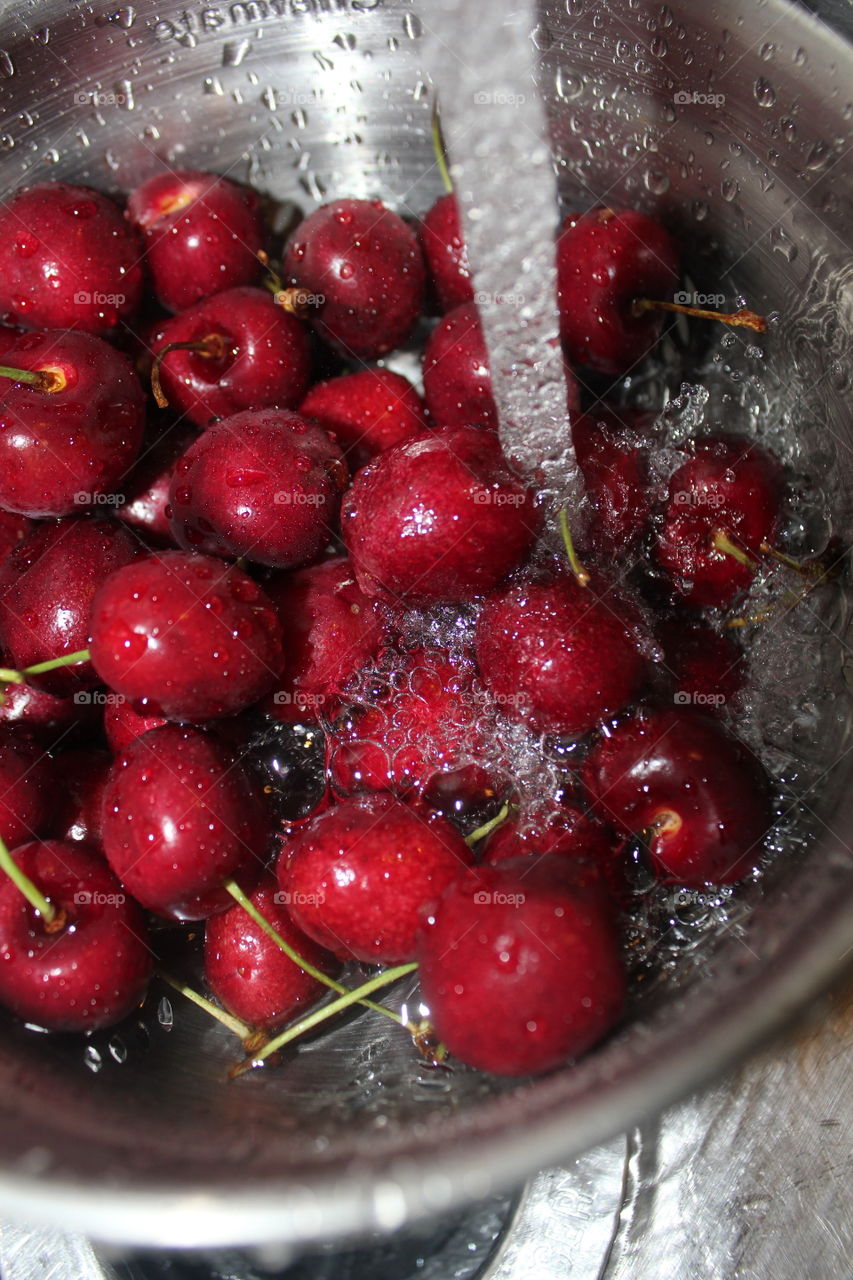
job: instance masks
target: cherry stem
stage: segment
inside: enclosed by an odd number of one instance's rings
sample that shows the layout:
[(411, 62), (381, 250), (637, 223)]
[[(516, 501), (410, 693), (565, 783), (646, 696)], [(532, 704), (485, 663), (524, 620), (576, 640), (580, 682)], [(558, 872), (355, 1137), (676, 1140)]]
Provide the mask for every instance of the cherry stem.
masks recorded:
[(150, 375), (152, 393), (158, 407), (162, 409), (168, 407), (169, 402), (162, 389), (160, 374), (160, 367), (165, 356), (176, 350), (189, 350), (205, 359), (222, 359), (226, 351), (226, 342), (222, 335), (214, 333), (200, 339), (191, 341), (175, 342), (166, 345), (157, 355), (152, 364)]
[(159, 967), (154, 971), (162, 981), (206, 1012), (239, 1037), (248, 1053), (266, 1044), (267, 1037), (213, 1003), (189, 986)]
[(90, 660), (90, 651), (86, 649), (69, 653), (61, 657), (34, 664), (20, 670), (7, 668), (0, 668), (0, 683), (25, 684), (28, 676), (43, 674), (63, 667), (82, 664)]
[(733, 313), (724, 313), (713, 310), (694, 307), (672, 302), (639, 298), (633, 301), (633, 312), (637, 317), (647, 311), (652, 310), (673, 312), (697, 318), (718, 321), (732, 327), (745, 327), (759, 333), (766, 332), (767, 323), (765, 318), (744, 307)]
[(0, 366), (0, 377), (8, 378), (16, 382), (27, 384), (40, 392), (53, 393), (61, 391), (66, 385), (66, 379), (57, 371), (48, 369), (36, 370), (28, 370), (18, 369), (6, 366)]
[(465, 839), (466, 843), (470, 848), (489, 835), (506, 821), (510, 812), (510, 804), (504, 803), (500, 810), (494, 817), (483, 824), (468, 835)]
[(0, 837), (0, 867), (13, 882), (22, 894), (48, 925), (56, 919), (57, 913), (55, 908), (18, 866), (13, 859), (4, 841)]
[(749, 570), (754, 572), (759, 567), (754, 558), (735, 544), (724, 530), (716, 530), (711, 541), (712, 547), (719, 552), (732, 558)]
[(307, 319), (316, 313), (321, 303), (318, 297), (309, 293), (304, 289), (298, 286), (290, 286), (281, 288), (275, 292), (274, 302), (284, 310), (300, 319)]
[(446, 150), (440, 118), (440, 112), (437, 100), (433, 104), (432, 117), (432, 141), (436, 164), (440, 173), (446, 194), (452, 194), (454, 188), (448, 167)]
[(228, 1075), (234, 1079), (264, 1060), (289, 1043), (356, 1003), (363, 1003), (365, 997), (415, 971), (418, 966), (414, 961), (381, 972), (354, 990), (348, 991), (336, 1000), (304, 1017), (270, 1041), (257, 1052), (232, 1068)]
[[(290, 960), (307, 974), (332, 990), (342, 995), (351, 994), (350, 989), (308, 962), (286, 941), (254, 905), (236, 882), (232, 879), (225, 881), (223, 886), (243, 909), (284, 953)], [(403, 1020), (400, 1015), (380, 1004), (367, 1000), (359, 1000), (363, 1005), (383, 1015), (408, 1030), (414, 1035), (417, 1029), (414, 1025)]]
[(574, 546), (566, 510), (562, 508), (559, 513), (559, 523), (569, 565), (578, 584), (582, 587), (587, 587), (590, 581), (590, 574), (579, 560)]

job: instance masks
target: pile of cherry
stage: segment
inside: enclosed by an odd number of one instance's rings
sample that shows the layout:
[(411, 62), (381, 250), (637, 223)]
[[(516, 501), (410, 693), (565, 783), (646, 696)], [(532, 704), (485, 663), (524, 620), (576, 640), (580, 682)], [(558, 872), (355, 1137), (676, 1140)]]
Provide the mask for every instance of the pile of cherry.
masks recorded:
[[(237, 1031), (253, 1064), (355, 1002), (417, 967), (430, 1025), (403, 1023), (423, 1051), (510, 1076), (545, 1070), (592, 1047), (619, 1021), (627, 991), (620, 923), (637, 848), (663, 884), (735, 883), (757, 864), (771, 819), (768, 778), (729, 728), (743, 675), (742, 653), (721, 621), (774, 554), (786, 483), (779, 461), (750, 440), (720, 432), (695, 439), (661, 481), (652, 417), (597, 401), (585, 413), (578, 367), (617, 379), (652, 353), (663, 319), (646, 301), (674, 297), (679, 253), (667, 230), (639, 212), (600, 209), (566, 220), (558, 244), (562, 335), (571, 390), (567, 419), (586, 489), (579, 512), (555, 513), (501, 455), (486, 356), (453, 195), (440, 198), (415, 230), (377, 201), (338, 199), (306, 217), (281, 247), (268, 242), (255, 193), (209, 174), (167, 172), (135, 190), (123, 211), (96, 191), (57, 182), (20, 189), (0, 210), (0, 635), (5, 693), (0, 712), (0, 1002), (24, 1021), (57, 1031), (87, 1031), (119, 1021), (145, 998), (164, 924), (205, 921), (204, 976), (216, 1004), (165, 975)], [(510, 731), (546, 758), (567, 760), (559, 786), (524, 789), (494, 750)], [(399, 347), (428, 310), (441, 312), (423, 351), (424, 399), (403, 376), (375, 363)], [(450, 609), (467, 623), (469, 644), (407, 643), (412, 621)], [(353, 991), (338, 980), (346, 961), (380, 967)]]

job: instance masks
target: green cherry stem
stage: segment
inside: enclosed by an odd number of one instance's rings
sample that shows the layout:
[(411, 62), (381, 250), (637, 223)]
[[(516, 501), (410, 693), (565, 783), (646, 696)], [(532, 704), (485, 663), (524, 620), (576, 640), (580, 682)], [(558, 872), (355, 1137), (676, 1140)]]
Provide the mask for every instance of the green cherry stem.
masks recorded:
[(746, 568), (754, 572), (758, 567), (757, 562), (750, 555), (735, 544), (724, 530), (716, 530), (711, 540), (712, 546), (715, 550), (734, 559)]
[(155, 973), (164, 983), (202, 1009), (238, 1036), (247, 1052), (252, 1052), (264, 1045), (267, 1039), (265, 1034), (256, 1030), (213, 1003), (189, 986), (158, 967)]
[(446, 193), (450, 195), (453, 191), (453, 185), (448, 168), (446, 150), (441, 126), (439, 106), (437, 100), (433, 104), (432, 117), (432, 142), (436, 163), (439, 170)]
[(587, 587), (590, 581), (590, 574), (580, 562), (575, 549), (569, 525), (567, 512), (564, 508), (559, 511), (559, 525), (569, 565), (575, 578), (581, 587)]
[(510, 804), (504, 803), (497, 815), (477, 828), (466, 837), (465, 841), (468, 846), (472, 847), (480, 841), (484, 839), (507, 820), (510, 812)]
[[(279, 933), (254, 905), (236, 882), (232, 879), (225, 881), (223, 886), (243, 909), (284, 953), (295, 964), (307, 974), (332, 990), (342, 995), (351, 995), (351, 990), (305, 960)], [(388, 1018), (408, 1030), (414, 1035), (418, 1029), (412, 1024), (405, 1022), (400, 1015), (380, 1004), (367, 1000), (357, 1001)]]
[(0, 683), (11, 684), (25, 684), (28, 676), (43, 674), (67, 666), (79, 665), (90, 660), (90, 651), (86, 649), (69, 653), (61, 657), (34, 664), (22, 669), (0, 668)]
[(60, 371), (47, 368), (38, 370), (26, 370), (0, 365), (0, 377), (7, 378), (19, 383), (27, 384), (40, 392), (55, 393), (63, 389), (66, 385), (66, 380)]
[(232, 1068), (229, 1074), (230, 1078), (238, 1077), (276, 1052), (281, 1048), (354, 1004), (363, 1002), (365, 997), (415, 971), (418, 966), (414, 961), (383, 971), (354, 990), (348, 991), (336, 1000), (304, 1017), (270, 1041), (257, 1052)]
[[(39, 914), (46, 923), (49, 932), (53, 932), (65, 922), (57, 913), (55, 908), (18, 866), (14, 861), (4, 841), (0, 837), (0, 867), (12, 881), (30, 904)], [(55, 926), (52, 930), (51, 925)]]

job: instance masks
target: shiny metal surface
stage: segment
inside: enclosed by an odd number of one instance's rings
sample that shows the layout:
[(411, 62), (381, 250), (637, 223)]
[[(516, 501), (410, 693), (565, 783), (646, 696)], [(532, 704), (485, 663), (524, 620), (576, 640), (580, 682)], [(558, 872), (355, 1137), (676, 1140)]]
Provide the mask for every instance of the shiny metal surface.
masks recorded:
[[(815, 829), (812, 844), (781, 858), (762, 886), (743, 891), (747, 912), (685, 955), (643, 1001), (639, 1016), (581, 1064), (532, 1083), (493, 1083), (460, 1068), (451, 1079), (418, 1065), (407, 1045), (367, 1018), (343, 1027), (278, 1070), (226, 1084), (226, 1041), (189, 1008), (176, 1008), (173, 1027), (158, 1021), (156, 999), (137, 1026), (88, 1046), (5, 1027), (0, 1048), (0, 1201), (3, 1213), (114, 1241), (160, 1245), (332, 1239), (393, 1228), (518, 1181), (625, 1130), (717, 1073), (828, 981), (846, 962), (853, 934), (853, 796), (848, 779), (849, 696), (841, 684), (841, 646), (850, 623), (847, 601), (840, 597), (815, 609), (810, 646), (763, 662), (769, 736), (779, 763), (800, 761), (788, 779)], [(638, 0), (571, 0), (543, 7), (536, 39), (564, 198), (623, 200), (661, 211), (685, 239), (696, 284), (748, 290), (752, 307), (782, 313), (765, 367), (785, 398), (753, 420), (735, 400), (720, 411), (775, 440), (787, 412), (796, 418), (801, 468), (827, 489), (838, 531), (850, 536), (849, 352), (853, 310), (848, 242), (850, 49), (832, 32), (782, 0), (753, 5), (695, 0), (667, 7)], [(380, 194), (405, 212), (422, 213), (439, 191), (429, 140), (429, 100), (420, 52), (421, 19), (403, 0), (269, 0), (208, 6), (33, 1), (0, 6), (0, 192), (41, 176), (72, 177), (117, 192), (166, 164), (213, 166), (305, 208), (329, 194)]]

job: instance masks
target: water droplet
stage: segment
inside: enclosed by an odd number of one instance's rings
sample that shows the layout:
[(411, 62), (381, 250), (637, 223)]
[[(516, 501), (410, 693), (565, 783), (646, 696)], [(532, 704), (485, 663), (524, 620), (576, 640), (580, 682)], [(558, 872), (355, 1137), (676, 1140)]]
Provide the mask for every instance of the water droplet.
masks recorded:
[(753, 90), (756, 101), (760, 107), (767, 109), (773, 106), (776, 101), (776, 92), (772, 85), (762, 77), (758, 77), (754, 83)]
[(794, 261), (798, 254), (798, 248), (796, 244), (781, 227), (776, 226), (771, 229), (770, 236), (770, 240), (773, 251), (779, 254), (789, 263)]
[(419, 38), (422, 33), (422, 25), (419, 18), (413, 14), (405, 14), (402, 25), (404, 33), (408, 38), (413, 40)]
[(0, 49), (0, 77), (7, 78), (11, 78), (15, 73), (15, 66), (9, 53), (5, 50)]
[(667, 174), (663, 172), (654, 170), (648, 170), (644, 175), (644, 183), (648, 190), (654, 194), (659, 195), (663, 195), (669, 188), (670, 184), (670, 180)]
[(736, 180), (727, 178), (722, 181), (720, 189), (721, 195), (725, 201), (730, 203), (735, 200), (739, 192), (739, 185)]

